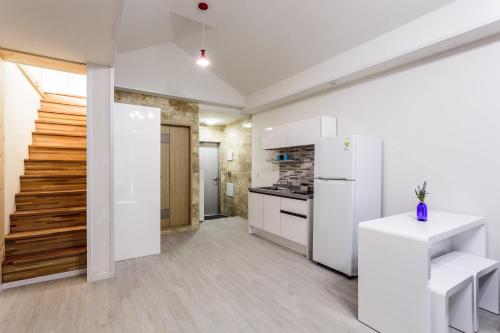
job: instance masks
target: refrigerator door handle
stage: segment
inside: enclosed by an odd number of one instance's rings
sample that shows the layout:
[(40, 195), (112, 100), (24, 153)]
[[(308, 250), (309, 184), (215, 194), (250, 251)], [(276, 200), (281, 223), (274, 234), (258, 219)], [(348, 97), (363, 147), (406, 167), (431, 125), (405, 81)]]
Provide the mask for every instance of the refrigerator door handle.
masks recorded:
[(322, 180), (327, 180), (344, 181), (354, 181), (354, 179), (342, 178), (328, 178), (318, 177), (315, 179)]

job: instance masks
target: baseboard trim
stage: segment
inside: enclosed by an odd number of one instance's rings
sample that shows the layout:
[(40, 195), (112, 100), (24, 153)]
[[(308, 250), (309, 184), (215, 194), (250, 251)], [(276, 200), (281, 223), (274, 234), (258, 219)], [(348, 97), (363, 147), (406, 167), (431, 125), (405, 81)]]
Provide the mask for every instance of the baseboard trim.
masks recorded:
[(162, 229), (161, 234), (171, 234), (181, 232), (192, 232), (196, 231), (200, 228), (199, 224), (195, 225), (191, 225), (179, 227), (175, 227), (170, 229), (163, 230)]
[(85, 275), (87, 270), (85, 269), (77, 270), (66, 272), (54, 274), (38, 277), (27, 279), (16, 281), (1, 284), (1, 290), (4, 290), (24, 286), (29, 285), (46, 282), (59, 279), (76, 276)]
[(96, 282), (102, 280), (108, 279), (114, 277), (114, 272), (102, 272), (89, 277), (88, 282)]
[(277, 235), (252, 226), (249, 226), (252, 228), (250, 232), (259, 237), (275, 243), (282, 246), (299, 253), (305, 255), (307, 258), (307, 253), (308, 251), (307, 246), (303, 245)]

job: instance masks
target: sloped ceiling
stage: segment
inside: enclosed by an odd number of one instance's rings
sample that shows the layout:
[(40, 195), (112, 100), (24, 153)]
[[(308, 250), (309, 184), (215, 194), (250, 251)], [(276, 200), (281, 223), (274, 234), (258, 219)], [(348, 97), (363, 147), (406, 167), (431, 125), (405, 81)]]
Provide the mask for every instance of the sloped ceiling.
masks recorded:
[(90, 62), (107, 65), (111, 64), (114, 56), (116, 43), (114, 39), (115, 26), (121, 19), (121, 10), (123, 6), (123, 0), (45, 0), (41, 1), (27, 0), (0, 0), (0, 47), (57, 58), (79, 62)]
[[(206, 15), (208, 27), (206, 48), (212, 62), (211, 71), (245, 96), (317, 64), (453, 1), (451, 0), (380, 0), (376, 1), (356, 0), (272, 0), (208, 0), (210, 7)], [(126, 52), (169, 42), (173, 42), (194, 58), (198, 55), (201, 38), (201, 19), (196, 0), (46, 0), (42, 1), (24, 0), (0, 0), (0, 47), (82, 62), (92, 62), (111, 65), (115, 51), (115, 27), (121, 22), (120, 36), (118, 48), (119, 52)], [(121, 9), (125, 1), (122, 21)]]
[[(249, 94), (301, 71), (398, 27), (448, 3), (453, 0), (380, 0), (376, 1), (356, 0), (314, 0), (310, 1), (296, 0), (233, 0), (229, 1), (217, 0), (209, 0), (209, 9), (206, 15), (206, 22), (209, 26), (206, 36), (207, 40), (206, 47), (212, 63), (210, 70), (244, 95)], [(125, 0), (119, 49), (120, 53), (172, 41), (194, 58), (198, 55), (201, 41), (201, 16), (196, 6), (199, 1), (187, 0)]]

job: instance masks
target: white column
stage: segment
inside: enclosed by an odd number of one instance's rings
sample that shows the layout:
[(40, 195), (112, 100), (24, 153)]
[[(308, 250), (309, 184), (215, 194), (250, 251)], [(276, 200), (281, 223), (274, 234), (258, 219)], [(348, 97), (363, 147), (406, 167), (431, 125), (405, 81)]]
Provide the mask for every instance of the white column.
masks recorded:
[(87, 71), (87, 195), (87, 245), (88, 249), (87, 260), (87, 280), (90, 282), (113, 277), (114, 271), (112, 197), (111, 132), (111, 117), (114, 100), (114, 77), (113, 68), (94, 64), (87, 64)]

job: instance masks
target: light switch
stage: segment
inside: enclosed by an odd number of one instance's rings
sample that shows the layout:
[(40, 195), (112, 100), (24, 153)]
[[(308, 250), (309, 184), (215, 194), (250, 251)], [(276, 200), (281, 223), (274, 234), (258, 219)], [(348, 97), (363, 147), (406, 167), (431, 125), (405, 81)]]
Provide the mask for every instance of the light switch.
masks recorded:
[(228, 161), (232, 161), (233, 159), (233, 151), (231, 150), (227, 150), (227, 159)]

